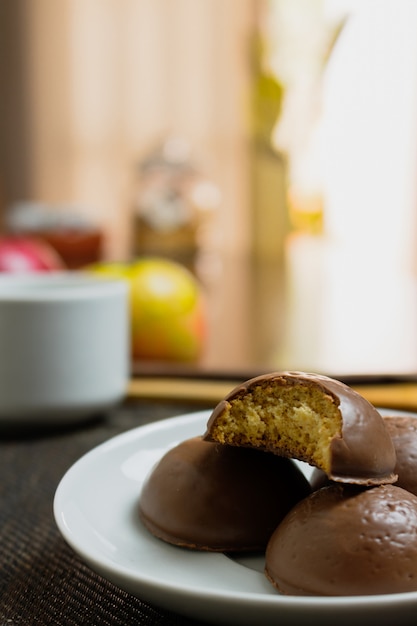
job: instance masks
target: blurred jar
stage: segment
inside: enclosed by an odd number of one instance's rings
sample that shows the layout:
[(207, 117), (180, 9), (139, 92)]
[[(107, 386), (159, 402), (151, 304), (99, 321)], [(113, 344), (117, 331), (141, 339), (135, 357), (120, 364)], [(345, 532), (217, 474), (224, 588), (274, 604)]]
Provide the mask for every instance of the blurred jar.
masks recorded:
[(97, 226), (70, 209), (63, 210), (62, 207), (49, 207), (36, 203), (26, 202), (12, 206), (7, 215), (7, 231), (12, 234), (35, 236), (47, 242), (59, 255), (65, 263), (66, 268), (74, 270), (102, 260), (103, 233)]
[(204, 245), (204, 237), (220, 201), (220, 193), (216, 186), (203, 175), (192, 158), (190, 144), (181, 138), (173, 137), (167, 139), (152, 152), (139, 164), (134, 192), (132, 252), (134, 257), (149, 255), (164, 257), (177, 261), (193, 270), (197, 256)]

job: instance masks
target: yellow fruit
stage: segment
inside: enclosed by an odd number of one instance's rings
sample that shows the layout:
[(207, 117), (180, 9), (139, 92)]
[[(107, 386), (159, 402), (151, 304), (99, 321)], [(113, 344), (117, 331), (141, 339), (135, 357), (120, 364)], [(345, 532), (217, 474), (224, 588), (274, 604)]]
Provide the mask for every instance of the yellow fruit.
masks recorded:
[(83, 270), (111, 278), (116, 278), (128, 280), (129, 270), (129, 266), (123, 263), (103, 262), (99, 262), (94, 264), (86, 266)]
[(190, 362), (196, 361), (201, 354), (205, 337), (205, 320), (202, 290), (197, 280), (191, 272), (183, 266), (168, 259), (150, 257), (138, 259), (131, 264), (99, 264), (88, 269), (105, 275), (128, 279), (130, 289), (131, 331), (132, 356), (136, 359), (148, 359)]

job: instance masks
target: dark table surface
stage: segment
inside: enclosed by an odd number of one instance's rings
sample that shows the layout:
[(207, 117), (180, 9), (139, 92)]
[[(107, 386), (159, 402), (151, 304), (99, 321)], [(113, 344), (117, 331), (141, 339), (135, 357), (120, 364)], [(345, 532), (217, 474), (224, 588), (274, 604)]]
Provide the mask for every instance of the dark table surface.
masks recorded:
[[(203, 409), (211, 409), (233, 383), (229, 379), (213, 380), (209, 377), (189, 378), (147, 378), (143, 375), (132, 379), (132, 386), (125, 401), (105, 414), (72, 426), (21, 428), (15, 430), (0, 424), (0, 626), (138, 626), (142, 625), (185, 626), (204, 623), (162, 610), (123, 591), (91, 570), (66, 543), (56, 525), (53, 514), (53, 500), (57, 487), (67, 470), (83, 455), (104, 442), (119, 434), (150, 423)], [(409, 377), (384, 376), (345, 378), (345, 382), (356, 385), (377, 406), (388, 406), (393, 409), (417, 410), (417, 383), (415, 374)]]
[(125, 626), (136, 625), (186, 626), (197, 622), (162, 610), (126, 593), (90, 570), (66, 543), (60, 534), (53, 518), (53, 500), (56, 489), (65, 472), (85, 453), (112, 437), (136, 427), (173, 416), (209, 407), (199, 405), (135, 400), (126, 402), (104, 415), (84, 423), (67, 427), (30, 430), (20, 429), (14, 433), (4, 428), (0, 436), (0, 626), (55, 625), (75, 626), (82, 625)]

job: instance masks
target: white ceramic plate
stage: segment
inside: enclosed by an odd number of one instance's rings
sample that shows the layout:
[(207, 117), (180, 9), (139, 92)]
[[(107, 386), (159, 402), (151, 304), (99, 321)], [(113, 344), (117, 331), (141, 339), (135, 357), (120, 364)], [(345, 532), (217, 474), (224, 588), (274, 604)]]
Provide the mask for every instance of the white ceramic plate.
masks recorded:
[(93, 570), (124, 590), (155, 605), (193, 618), (220, 623), (250, 625), (257, 623), (268, 624), (326, 625), (364, 623), (368, 626), (386, 624), (414, 624), (417, 616), (417, 592), (374, 596), (320, 598), (282, 596), (275, 591), (263, 574), (263, 558), (245, 558), (234, 560), (222, 554), (194, 552), (176, 548), (154, 538), (142, 527), (137, 514), (138, 499), (144, 478), (154, 464), (169, 448), (186, 439), (204, 432), (209, 412), (202, 411), (169, 419), (126, 432), (97, 447), (79, 460), (64, 476), (57, 489), (54, 501), (54, 514), (59, 529), (67, 542)]

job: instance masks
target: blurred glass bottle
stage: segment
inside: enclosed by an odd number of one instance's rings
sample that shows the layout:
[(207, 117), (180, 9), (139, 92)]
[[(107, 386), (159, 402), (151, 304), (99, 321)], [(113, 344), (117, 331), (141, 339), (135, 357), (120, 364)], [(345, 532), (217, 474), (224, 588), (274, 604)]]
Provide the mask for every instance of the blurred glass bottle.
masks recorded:
[(133, 257), (144, 256), (161, 256), (177, 261), (194, 270), (197, 257), (205, 243), (205, 234), (219, 205), (220, 195), (216, 186), (204, 176), (191, 156), (191, 147), (187, 141), (178, 137), (168, 137), (139, 164), (134, 193), (132, 253)]
[(265, 44), (262, 26), (258, 25), (254, 33), (252, 51), (251, 118), (252, 123), (250, 153), (252, 204), (252, 226), (253, 248), (256, 256), (262, 258), (277, 259), (282, 263), (284, 256), (285, 240), (289, 230), (289, 221), (286, 191), (287, 158), (284, 152), (276, 149), (273, 143), (273, 130), (280, 117), (284, 95), (284, 86), (268, 66), (268, 56), (264, 50)]

